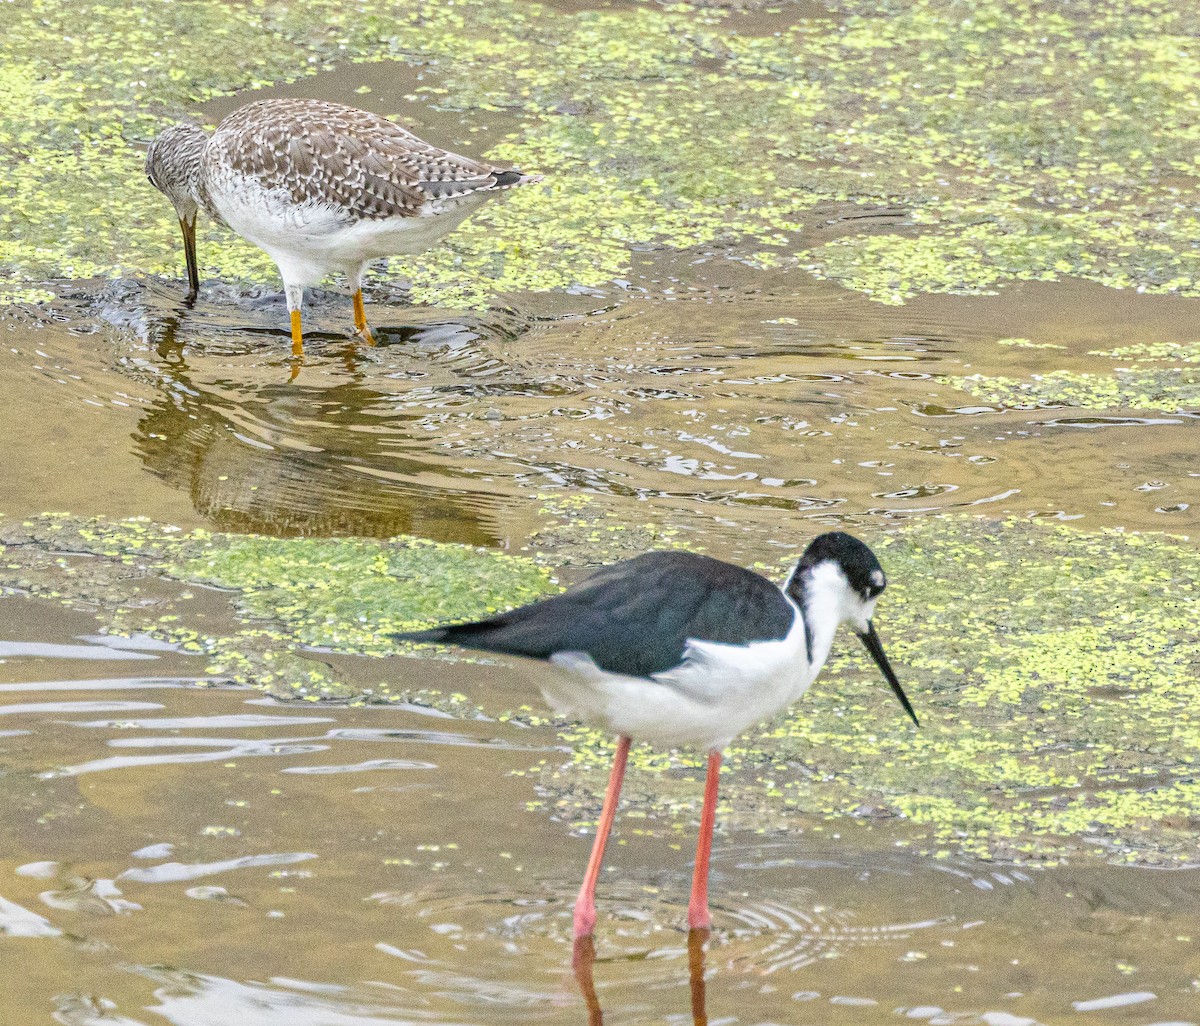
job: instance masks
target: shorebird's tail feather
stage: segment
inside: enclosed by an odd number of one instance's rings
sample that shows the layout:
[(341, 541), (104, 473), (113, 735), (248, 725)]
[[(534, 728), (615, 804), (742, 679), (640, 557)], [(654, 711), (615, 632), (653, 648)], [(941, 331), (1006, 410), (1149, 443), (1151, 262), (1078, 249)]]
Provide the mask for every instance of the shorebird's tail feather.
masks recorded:
[(543, 176), (536, 174), (525, 174), (516, 169), (511, 169), (494, 173), (494, 183), (490, 188), (495, 189), (504, 189), (513, 188), (521, 185), (535, 183), (542, 180)]
[(505, 190), (540, 181), (543, 176), (526, 174), (516, 170), (494, 170), (487, 174), (472, 178), (450, 178), (425, 181), (419, 181), (416, 187), (430, 200), (453, 200), (476, 194)]

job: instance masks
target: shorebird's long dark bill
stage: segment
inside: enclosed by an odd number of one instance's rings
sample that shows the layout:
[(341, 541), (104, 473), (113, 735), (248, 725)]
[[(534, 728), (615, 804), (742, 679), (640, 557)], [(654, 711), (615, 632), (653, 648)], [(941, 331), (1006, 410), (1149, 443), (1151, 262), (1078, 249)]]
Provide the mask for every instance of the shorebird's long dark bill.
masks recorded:
[(199, 282), (196, 246), (196, 218), (194, 214), (191, 223), (181, 217), (179, 221), (183, 236), (189, 288), (187, 297), (190, 301), (198, 296)]
[(919, 721), (884, 652), (881, 642), (873, 624), (869, 623), (867, 631), (859, 635), (865, 646), (877, 664), (898, 699), (915, 724), (919, 727)]

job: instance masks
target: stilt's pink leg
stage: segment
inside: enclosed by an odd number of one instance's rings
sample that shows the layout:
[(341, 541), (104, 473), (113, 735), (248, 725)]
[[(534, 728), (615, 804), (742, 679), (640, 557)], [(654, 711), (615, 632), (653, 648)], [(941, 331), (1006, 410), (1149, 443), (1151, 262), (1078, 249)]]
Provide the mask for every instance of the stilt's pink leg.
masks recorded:
[(596, 920), (595, 899), (595, 889), (602, 863), (606, 843), (614, 821), (631, 741), (629, 737), (621, 736), (618, 741), (606, 794), (587, 871), (576, 901), (574, 912), (574, 935), (575, 939), (592, 935)]
[(709, 928), (711, 921), (708, 909), (708, 878), (718, 790), (718, 781), (722, 755), (721, 751), (711, 751), (709, 755), (704, 800), (700, 825), (692, 888), (688, 909), (688, 928), (695, 930)]

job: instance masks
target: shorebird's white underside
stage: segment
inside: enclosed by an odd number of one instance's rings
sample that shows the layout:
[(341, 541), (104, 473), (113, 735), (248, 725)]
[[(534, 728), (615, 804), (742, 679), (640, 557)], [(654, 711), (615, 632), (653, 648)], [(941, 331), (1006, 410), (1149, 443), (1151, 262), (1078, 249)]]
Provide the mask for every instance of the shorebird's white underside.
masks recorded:
[(605, 672), (586, 653), (566, 652), (551, 655), (551, 662), (563, 672), (538, 682), (546, 701), (560, 714), (615, 733), (662, 746), (693, 745), (706, 750), (725, 748), (740, 733), (773, 715), (805, 693), (821, 667), (810, 665), (806, 650), (804, 621), (798, 614), (786, 638), (741, 646), (695, 640), (689, 641), (681, 665), (648, 679)]
[(431, 248), (492, 196), (488, 190), (451, 200), (429, 201), (417, 216), (352, 220), (342, 208), (330, 204), (311, 202), (296, 203), (285, 190), (264, 188), (255, 177), (226, 175), (209, 186), (210, 199), (228, 226), (241, 236), (264, 250), (276, 262), (286, 286), (313, 286), (331, 273), (342, 273), (356, 281), (367, 261), (390, 256), (421, 253)]

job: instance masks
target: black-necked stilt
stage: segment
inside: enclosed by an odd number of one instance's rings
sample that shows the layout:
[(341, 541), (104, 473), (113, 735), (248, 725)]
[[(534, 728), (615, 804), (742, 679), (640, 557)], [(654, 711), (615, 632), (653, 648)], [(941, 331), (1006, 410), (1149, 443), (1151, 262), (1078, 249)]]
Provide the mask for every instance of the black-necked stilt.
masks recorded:
[(210, 136), (196, 125), (182, 124), (168, 128), (150, 144), (146, 161), (147, 178), (174, 204), (183, 234), (191, 300), (197, 293), (199, 284), (194, 228), (199, 207), (266, 252), (280, 269), (290, 316), (294, 353), (302, 353), (301, 308), (303, 288), (334, 272), (344, 273), (352, 286), (355, 328), (371, 342), (361, 296), (361, 278), (370, 260), (391, 255), (419, 253), (431, 247), (488, 199), (506, 189), (540, 180), (540, 176), (507, 170), (433, 146), (397, 124), (375, 114), (339, 104), (309, 99), (268, 99), (247, 104), (227, 116)]
[(752, 571), (716, 559), (681, 551), (652, 552), (608, 567), (563, 593), (484, 620), (398, 635), (401, 640), (442, 643), (548, 660), (565, 671), (541, 686), (546, 699), (558, 712), (615, 732), (619, 740), (588, 869), (574, 909), (575, 938), (591, 935), (596, 920), (594, 891), (615, 813), (632, 737), (665, 746), (694, 745), (708, 751), (707, 776), (688, 917), (692, 930), (709, 927), (707, 884), (722, 749), (738, 734), (797, 700), (810, 686), (826, 661), (838, 626), (846, 622), (857, 632), (914, 724), (918, 720), (883, 650), (871, 616), (887, 581), (878, 560), (864, 543), (841, 531), (814, 538), (781, 589)]

